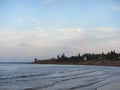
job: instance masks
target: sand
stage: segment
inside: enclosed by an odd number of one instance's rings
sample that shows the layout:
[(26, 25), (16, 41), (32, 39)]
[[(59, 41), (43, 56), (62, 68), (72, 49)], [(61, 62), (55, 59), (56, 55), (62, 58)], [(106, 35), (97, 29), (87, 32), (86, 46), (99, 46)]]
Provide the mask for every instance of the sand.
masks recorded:
[(120, 90), (120, 82), (113, 82), (115, 83), (111, 83), (105, 86), (99, 88), (96, 90)]

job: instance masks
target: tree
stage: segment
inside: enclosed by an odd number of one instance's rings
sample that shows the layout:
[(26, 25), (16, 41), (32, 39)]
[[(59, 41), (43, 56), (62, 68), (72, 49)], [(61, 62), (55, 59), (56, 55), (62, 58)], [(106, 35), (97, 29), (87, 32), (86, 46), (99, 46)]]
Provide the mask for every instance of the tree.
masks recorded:
[(34, 60), (36, 63), (38, 61), (36, 57)]
[(57, 59), (60, 59), (60, 57), (61, 56), (57, 55)]
[(61, 56), (61, 58), (65, 58), (65, 55), (64, 52)]
[(79, 52), (78, 54), (78, 58), (82, 57), (81, 56)]

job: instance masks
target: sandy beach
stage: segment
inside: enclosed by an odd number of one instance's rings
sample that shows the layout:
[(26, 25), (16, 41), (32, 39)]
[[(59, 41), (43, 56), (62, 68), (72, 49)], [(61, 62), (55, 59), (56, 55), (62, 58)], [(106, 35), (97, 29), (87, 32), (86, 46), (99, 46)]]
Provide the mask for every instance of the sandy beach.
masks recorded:
[(101, 87), (96, 90), (120, 90), (120, 82), (113, 82), (115, 83), (111, 83), (102, 87)]
[(1, 64), (0, 67), (0, 90), (120, 90), (120, 67), (102, 66), (84, 65), (62, 65), (44, 64)]

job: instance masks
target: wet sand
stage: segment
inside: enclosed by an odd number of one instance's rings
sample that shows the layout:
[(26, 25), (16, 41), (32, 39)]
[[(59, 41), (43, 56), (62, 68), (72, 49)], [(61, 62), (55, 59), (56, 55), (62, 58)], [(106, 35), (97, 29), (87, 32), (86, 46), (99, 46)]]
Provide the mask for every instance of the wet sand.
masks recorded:
[(99, 88), (96, 90), (120, 90), (120, 82), (113, 82), (115, 83), (111, 83), (105, 86)]
[(9, 64), (5, 64), (0, 66), (0, 90), (120, 90), (120, 67), (99, 66), (83, 65), (57, 65), (39, 64), (12, 64), (14, 65)]

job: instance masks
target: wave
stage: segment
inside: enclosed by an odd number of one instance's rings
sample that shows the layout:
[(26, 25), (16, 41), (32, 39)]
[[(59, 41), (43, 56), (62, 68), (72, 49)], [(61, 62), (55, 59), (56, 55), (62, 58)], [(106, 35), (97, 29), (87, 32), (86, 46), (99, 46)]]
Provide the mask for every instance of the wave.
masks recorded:
[[(86, 70), (88, 71), (69, 71), (69, 73), (67, 72), (62, 73), (64, 72), (58, 72), (50, 73), (52, 74), (48, 77), (40, 78), (43, 79), (55, 79), (68, 78), (79, 76), (83, 75), (84, 77), (84, 75), (96, 72), (95, 70), (88, 70), (90, 71)], [(75, 74), (75, 72), (76, 72), (76, 73)]]
[(40, 76), (45, 76), (50, 74), (52, 73), (43, 73), (41, 74), (37, 74), (25, 75), (11, 76), (8, 76), (0, 78), (0, 80), (12, 79), (21, 78), (27, 78)]
[[(71, 77), (79, 75), (91, 73), (96, 71), (90, 70), (92, 71), (83, 71), (85, 72), (81, 71), (83, 72), (79, 71), (75, 71), (71, 70), (72, 71), (64, 71), (56, 72), (44, 73), (30, 74), (14, 75), (10, 75), (4, 76), (2, 77), (1, 75), (0, 80), (12, 79), (23, 78), (37, 77), (41, 76), (45, 76), (49, 75), (51, 76), (44, 78), (40, 78), (43, 79), (47, 79), (58, 78), (67, 77)], [(76, 73), (75, 74), (75, 72), (76, 72)]]
[[(65, 78), (61, 80), (58, 80), (48, 84), (41, 86), (43, 85), (29, 88), (25, 88), (24, 90), (39, 90), (43, 89), (41, 90), (48, 88), (48, 89), (51, 88), (49, 87), (54, 88), (54, 86), (67, 81), (80, 78), (81, 77), (71, 77), (73, 78), (69, 78), (65, 79)], [(89, 86), (93, 85), (97, 83), (99, 83), (105, 80), (107, 78), (100, 79), (102, 78), (98, 79), (97, 81), (97, 79), (93, 81), (85, 82), (83, 84), (76, 86), (77, 85), (73, 86), (71, 86), (70, 88), (68, 87), (69, 88), (64, 90), (71, 90), (78, 89)], [(97, 88), (93, 89), (96, 90), (97, 90)], [(53, 90), (54, 90), (55, 89), (53, 89)], [(60, 90), (61, 90), (61, 89), (60, 88)], [(62, 90), (63, 90), (63, 89), (62, 88)]]

